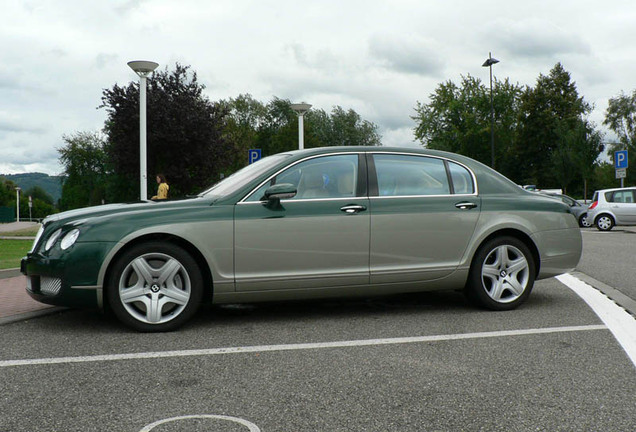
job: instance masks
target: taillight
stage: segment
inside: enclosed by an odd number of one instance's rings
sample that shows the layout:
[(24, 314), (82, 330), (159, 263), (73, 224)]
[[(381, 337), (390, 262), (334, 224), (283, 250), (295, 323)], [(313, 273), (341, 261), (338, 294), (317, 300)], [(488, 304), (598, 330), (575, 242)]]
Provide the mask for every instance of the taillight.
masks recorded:
[(594, 201), (589, 207), (588, 209), (591, 210), (595, 208), (597, 206), (598, 202), (599, 201)]

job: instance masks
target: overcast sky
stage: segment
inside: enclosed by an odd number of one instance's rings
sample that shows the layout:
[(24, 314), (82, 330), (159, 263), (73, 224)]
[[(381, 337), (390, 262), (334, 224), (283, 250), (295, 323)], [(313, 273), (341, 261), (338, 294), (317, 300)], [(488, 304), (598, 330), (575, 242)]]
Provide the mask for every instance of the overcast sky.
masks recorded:
[(591, 118), (600, 128), (609, 97), (636, 89), (636, 4), (632, 1), (508, 1), (399, 0), (387, 1), (237, 0), (0, 0), (0, 116), (0, 173), (40, 172), (60, 174), (57, 149), (63, 145), (62, 135), (102, 129), (106, 112), (98, 108), (103, 89), (138, 79), (126, 64), (131, 60), (152, 60), (173, 70), (175, 61), (193, 67), (212, 102), (248, 93), (266, 103), (274, 97), (306, 102), (329, 112), (335, 104), (354, 111), (378, 125), (385, 145), (413, 145), (414, 109), (417, 101), (426, 102), (439, 83), (469, 74), (488, 82), (488, 69), (480, 67), (490, 52), (501, 62), (494, 67), (494, 76), (524, 85), (534, 85), (539, 74), (547, 74), (557, 62), (562, 62), (586, 100), (596, 106)]

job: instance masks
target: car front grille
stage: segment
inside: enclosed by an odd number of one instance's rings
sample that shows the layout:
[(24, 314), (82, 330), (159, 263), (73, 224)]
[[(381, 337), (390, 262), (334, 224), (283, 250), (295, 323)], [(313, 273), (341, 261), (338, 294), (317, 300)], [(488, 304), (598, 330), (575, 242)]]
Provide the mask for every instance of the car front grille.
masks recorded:
[(61, 288), (61, 283), (62, 285), (61, 279), (43, 276), (40, 279), (40, 293), (47, 295), (54, 296), (58, 294)]

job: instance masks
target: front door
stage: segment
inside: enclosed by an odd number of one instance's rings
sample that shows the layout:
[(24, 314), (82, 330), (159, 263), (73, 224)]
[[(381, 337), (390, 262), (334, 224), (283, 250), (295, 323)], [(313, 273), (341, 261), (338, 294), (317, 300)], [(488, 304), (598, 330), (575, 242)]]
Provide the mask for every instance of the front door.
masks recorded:
[[(362, 172), (358, 154), (338, 154), (307, 159), (292, 166), (270, 179), (235, 208), (235, 278), (237, 291), (281, 290), (364, 285), (369, 283), (369, 203), (366, 193), (366, 173)], [(297, 193), (294, 198), (281, 200), (280, 206), (267, 206), (261, 200), (266, 189), (272, 185), (286, 183), (296, 185)]]

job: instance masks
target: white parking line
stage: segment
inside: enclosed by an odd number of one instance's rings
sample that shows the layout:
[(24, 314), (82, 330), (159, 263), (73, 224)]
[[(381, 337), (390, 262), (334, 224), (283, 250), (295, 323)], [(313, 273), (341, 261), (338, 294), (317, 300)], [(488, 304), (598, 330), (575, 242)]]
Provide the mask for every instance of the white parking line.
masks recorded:
[(571, 289), (584, 300), (606, 325), (636, 367), (636, 319), (602, 293), (590, 285), (569, 274), (557, 276), (558, 280)]
[(607, 330), (605, 325), (587, 325), (585, 326), (573, 326), (514, 330), (458, 334), (436, 335), (429, 336), (360, 340), (340, 341), (317, 343), (289, 344), (220, 348), (189, 350), (118, 354), (106, 355), (28, 359), (8, 360), (0, 361), (0, 368), (6, 367), (40, 365), (63, 364), (111, 361), (203, 356), (234, 354), (317, 349), (341, 348), (401, 344), (424, 343), (431, 342), (488, 338), (521, 336), (584, 331)]

